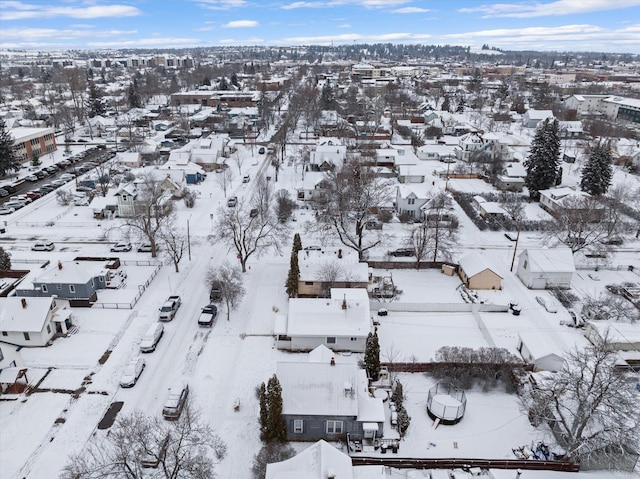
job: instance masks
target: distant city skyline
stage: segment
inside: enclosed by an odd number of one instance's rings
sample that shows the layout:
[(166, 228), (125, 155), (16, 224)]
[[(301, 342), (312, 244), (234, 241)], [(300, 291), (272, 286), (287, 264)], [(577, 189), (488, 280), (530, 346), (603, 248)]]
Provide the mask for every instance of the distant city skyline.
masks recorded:
[(412, 43), (461, 45), (479, 49), (485, 44), (507, 50), (580, 51), (640, 53), (640, 0), (542, 0), (538, 1), (504, 0), (500, 2), (461, 0), (282, 0), (188, 0), (178, 1), (156, 0), (70, 0), (46, 1), (0, 1), (0, 48), (53, 50), (68, 49), (168, 48), (246, 45), (270, 46), (333, 45), (360, 43)]

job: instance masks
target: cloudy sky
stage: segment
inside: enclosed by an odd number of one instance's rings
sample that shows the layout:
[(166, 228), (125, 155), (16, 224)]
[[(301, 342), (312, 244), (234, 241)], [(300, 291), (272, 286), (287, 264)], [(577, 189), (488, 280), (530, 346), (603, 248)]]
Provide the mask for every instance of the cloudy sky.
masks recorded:
[(189, 46), (339, 44), (386, 42), (465, 45), (477, 48), (484, 44), (506, 49), (596, 51), (640, 53), (640, 0), (504, 0), (500, 2), (461, 0), (238, 0), (116, 0), (0, 1), (0, 48), (67, 49), (185, 47)]

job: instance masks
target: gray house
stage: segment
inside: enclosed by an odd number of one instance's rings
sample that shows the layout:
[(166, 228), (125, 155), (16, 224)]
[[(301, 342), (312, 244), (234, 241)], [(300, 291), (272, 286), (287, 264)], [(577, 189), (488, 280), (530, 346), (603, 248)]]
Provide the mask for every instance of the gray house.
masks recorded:
[(90, 302), (95, 302), (97, 298), (97, 290), (104, 289), (109, 286), (111, 271), (105, 268), (103, 263), (71, 261), (57, 263), (42, 274), (28, 275), (16, 288), (16, 295), (23, 297), (42, 297), (55, 296), (62, 299), (79, 300)]
[(372, 397), (368, 391), (368, 382), (365, 371), (358, 368), (356, 364), (337, 362), (333, 360), (318, 362), (278, 362), (276, 373), (282, 387), (283, 408), (282, 415), (286, 423), (288, 440), (311, 441), (322, 439), (330, 441), (344, 439), (347, 433), (354, 437), (369, 439), (382, 437), (385, 418), (383, 400)]

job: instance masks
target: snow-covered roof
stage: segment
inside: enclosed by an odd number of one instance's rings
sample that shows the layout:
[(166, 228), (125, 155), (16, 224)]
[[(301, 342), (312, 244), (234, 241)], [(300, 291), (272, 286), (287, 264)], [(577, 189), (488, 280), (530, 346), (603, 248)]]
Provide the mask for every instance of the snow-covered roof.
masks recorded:
[(335, 360), (336, 354), (330, 349), (324, 345), (320, 345), (308, 353), (308, 358), (310, 363), (311, 362), (330, 363), (331, 359)]
[(265, 479), (325, 479), (329, 477), (331, 472), (335, 477), (341, 479), (352, 479), (353, 477), (351, 458), (323, 440), (320, 440), (308, 448), (291, 458), (284, 461), (267, 464)]
[[(0, 298), (0, 330), (10, 332), (39, 332), (43, 329), (46, 318), (54, 300), (52, 297), (34, 297), (22, 298), (14, 296), (10, 297)], [(23, 307), (23, 299), (26, 306), (27, 307)]]
[(486, 261), (479, 254), (474, 252), (464, 257), (459, 260), (459, 265), (465, 273), (467, 277), (471, 278), (472, 277), (488, 269), (494, 273), (502, 278), (494, 269), (490, 267)]
[(358, 394), (366, 394), (366, 373), (364, 380), (365, 384), (362, 384), (362, 377), (356, 363), (322, 363), (285, 361), (277, 363), (276, 373), (282, 388), (283, 407), (282, 413), (286, 415), (339, 416), (351, 416), (356, 417), (358, 413)]
[(347, 305), (346, 310), (342, 308), (343, 299), (311, 298), (290, 298), (287, 331), (288, 336), (303, 337), (320, 337), (325, 336), (348, 337), (359, 337), (366, 336), (371, 330), (371, 323), (369, 301), (355, 300), (346, 300)]
[(561, 247), (550, 249), (527, 249), (520, 254), (519, 258), (522, 259), (523, 255), (527, 257), (529, 264), (529, 270), (534, 273), (571, 272), (575, 272), (575, 266), (573, 256), (569, 248)]
[(635, 343), (640, 344), (640, 324), (634, 323), (626, 323), (607, 321), (592, 321), (588, 323), (590, 328), (597, 331), (601, 338), (607, 337), (608, 341), (611, 343), (620, 343), (631, 344)]
[(545, 120), (543, 119), (545, 119), (554, 117), (553, 112), (550, 110), (542, 110), (530, 109), (525, 112), (529, 119)]
[(528, 332), (520, 332), (519, 335), (521, 341), (526, 347), (535, 361), (553, 355), (560, 357), (563, 351), (554, 343), (549, 334), (538, 332), (526, 331)]
[(104, 270), (104, 265), (101, 263), (82, 261), (84, 262), (64, 261), (50, 267), (46, 272), (34, 279), (35, 282), (49, 284), (53, 283), (68, 284), (82, 284), (87, 282), (92, 278), (99, 275), (100, 272)]

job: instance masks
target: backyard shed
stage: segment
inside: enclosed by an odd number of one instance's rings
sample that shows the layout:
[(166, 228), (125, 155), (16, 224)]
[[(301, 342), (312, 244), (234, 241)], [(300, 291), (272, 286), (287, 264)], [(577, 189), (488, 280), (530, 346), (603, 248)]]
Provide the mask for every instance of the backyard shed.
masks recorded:
[(526, 287), (530, 289), (546, 289), (557, 288), (568, 289), (570, 288), (572, 276), (575, 271), (575, 266), (572, 253), (569, 248), (561, 247), (563, 248), (545, 249), (526, 249), (519, 256), (517, 275)]
[(459, 262), (458, 274), (465, 285), (470, 289), (491, 290), (501, 289), (501, 283), (502, 277), (492, 269), (480, 255), (475, 252), (462, 258)]

